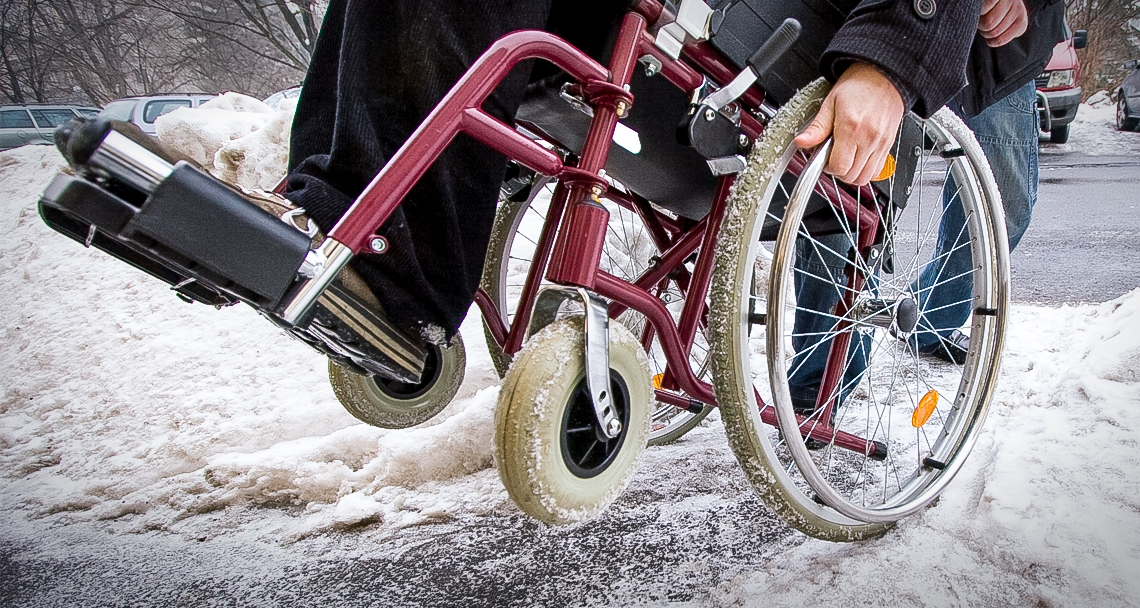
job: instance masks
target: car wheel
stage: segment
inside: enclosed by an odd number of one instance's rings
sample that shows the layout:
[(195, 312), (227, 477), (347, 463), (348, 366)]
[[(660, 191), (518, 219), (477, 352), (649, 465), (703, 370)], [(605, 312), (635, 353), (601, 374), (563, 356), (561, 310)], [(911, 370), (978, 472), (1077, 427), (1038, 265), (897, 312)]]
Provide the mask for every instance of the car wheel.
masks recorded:
[(1129, 108), (1126, 99), (1121, 91), (1118, 98), (1116, 117), (1116, 128), (1121, 131), (1134, 131), (1140, 122), (1140, 118), (1133, 117), (1129, 117)]
[(1067, 142), (1069, 138), (1070, 125), (1066, 125), (1061, 127), (1055, 128), (1050, 131), (1050, 143), (1063, 144)]

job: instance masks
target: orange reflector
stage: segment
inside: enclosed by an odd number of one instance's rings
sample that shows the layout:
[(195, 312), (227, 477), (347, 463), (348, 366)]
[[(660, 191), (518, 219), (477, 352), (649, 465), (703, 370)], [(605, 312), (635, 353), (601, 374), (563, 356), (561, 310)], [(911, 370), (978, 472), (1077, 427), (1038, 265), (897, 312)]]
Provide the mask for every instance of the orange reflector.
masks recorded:
[(912, 426), (919, 428), (926, 424), (936, 408), (939, 396), (936, 390), (930, 390), (920, 399), (919, 403), (912, 416)]
[(655, 374), (652, 378), (653, 385), (655, 389), (661, 389), (664, 375), (663, 373), (661, 374)]
[(881, 172), (871, 181), (882, 181), (890, 178), (895, 174), (896, 168), (896, 162), (893, 155), (888, 154)]

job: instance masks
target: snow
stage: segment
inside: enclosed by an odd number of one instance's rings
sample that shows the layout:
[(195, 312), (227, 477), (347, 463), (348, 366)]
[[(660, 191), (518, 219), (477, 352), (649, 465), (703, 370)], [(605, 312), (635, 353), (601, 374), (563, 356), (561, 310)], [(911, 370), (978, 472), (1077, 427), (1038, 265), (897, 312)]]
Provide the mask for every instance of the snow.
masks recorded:
[[(0, 154), (0, 514), (46, 534), (64, 528), (171, 535), (241, 537), (289, 541), (335, 531), (383, 533), (471, 514), (498, 517), (516, 512), (492, 465), (494, 412), (499, 386), (476, 313), (461, 328), (469, 353), (465, 382), (453, 403), (432, 421), (414, 429), (391, 431), (364, 426), (341, 409), (328, 385), (323, 358), (286, 336), (245, 306), (215, 309), (182, 303), (159, 282), (49, 230), (35, 213), (36, 197), (63, 163), (53, 148), (30, 146)], [(724, 606), (799, 605), (809, 596), (815, 606), (1140, 605), (1140, 483), (1140, 289), (1104, 304), (1055, 307), (1013, 306), (1002, 377), (983, 433), (966, 465), (935, 506), (902, 522), (883, 538), (849, 545), (808, 540), (707, 590), (699, 604)], [(193, 147), (219, 172), (219, 153), (244, 140), (244, 157), (231, 168), (265, 186), (277, 165), (257, 161), (281, 152), (289, 120), (231, 96), (226, 107), (172, 113), (161, 133)], [(1103, 108), (1082, 108), (1070, 140), (1088, 154), (1136, 153), (1140, 134), (1114, 133)], [(713, 493), (679, 500), (668, 513), (714, 509), (718, 499)], [(247, 163), (270, 168), (245, 171)]]
[(1065, 144), (1047, 144), (1048, 134), (1043, 133), (1042, 154), (1076, 153), (1091, 156), (1140, 156), (1140, 133), (1118, 131), (1115, 127), (1115, 103), (1106, 91), (1099, 91), (1079, 106), (1076, 116), (1071, 124), (1069, 141)]
[(157, 135), (163, 142), (189, 156), (219, 178), (248, 188), (271, 190), (285, 173), (288, 156), (288, 143), (296, 99), (283, 100), (275, 110), (255, 98), (230, 91), (204, 103), (198, 108), (179, 108), (158, 118), (155, 123)]

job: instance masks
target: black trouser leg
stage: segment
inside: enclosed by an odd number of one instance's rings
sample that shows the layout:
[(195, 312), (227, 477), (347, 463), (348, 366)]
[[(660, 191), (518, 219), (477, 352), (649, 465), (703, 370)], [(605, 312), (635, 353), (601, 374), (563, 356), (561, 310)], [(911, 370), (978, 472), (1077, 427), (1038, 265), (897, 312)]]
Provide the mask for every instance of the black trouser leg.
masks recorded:
[[(551, 0), (485, 0), (477, 3), (448, 0), (333, 0), (328, 9), (298, 107), (292, 133), (288, 198), (304, 208), (322, 229), (329, 231), (365, 187), (467, 69), (492, 42), (512, 30), (545, 27)], [(453, 334), (467, 312), (477, 287), (507, 158), (462, 135), (447, 148), (380, 231), (389, 241), (389, 251), (382, 255), (361, 255), (352, 264), (378, 297), (391, 321), (407, 329), (436, 325)], [(485, 110), (510, 123), (521, 100), (529, 70), (517, 68), (488, 99)]]

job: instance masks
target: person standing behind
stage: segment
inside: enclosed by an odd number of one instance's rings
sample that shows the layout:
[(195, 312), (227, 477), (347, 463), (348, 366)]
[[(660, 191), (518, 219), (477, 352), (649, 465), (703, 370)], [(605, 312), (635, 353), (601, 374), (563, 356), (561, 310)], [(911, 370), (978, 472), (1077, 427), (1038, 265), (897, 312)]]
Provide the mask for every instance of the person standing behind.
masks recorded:
[[(983, 0), (976, 35), (966, 63), (965, 85), (948, 104), (974, 131), (992, 167), (1005, 205), (1010, 246), (1015, 246), (1027, 228), (1037, 189), (1037, 120), (1034, 78), (1044, 67), (1056, 42), (1063, 38), (1064, 3), (1055, 0)], [(825, 171), (845, 182), (862, 186), (880, 172), (905, 108), (928, 115), (938, 108), (924, 106), (922, 97), (890, 70), (892, 50), (864, 31), (835, 39), (821, 61), (825, 76), (844, 68), (813, 122), (794, 141), (798, 147), (809, 150), (834, 135), (833, 147)], [(968, 337), (958, 329), (970, 317), (973, 285), (961, 207), (945, 201), (948, 213), (941, 219), (937, 247), (932, 259), (944, 261), (928, 265), (911, 289), (923, 314), (912, 344), (921, 354), (961, 363), (968, 349)], [(829, 263), (803, 241), (797, 243), (796, 301), (804, 303), (795, 316), (793, 347), (798, 354), (792, 365), (800, 371), (789, 382), (796, 410), (809, 414), (815, 407), (829, 349), (812, 347), (827, 335), (834, 321), (830, 312), (840, 297), (833, 284), (844, 272), (843, 264)], [(849, 346), (840, 400), (856, 386), (867, 365), (869, 336)], [(846, 251), (849, 246), (843, 234), (817, 239), (833, 251)], [(951, 194), (957, 189), (949, 182), (946, 191)], [(831, 276), (833, 281), (812, 278)]]
[[(978, 87), (968, 88), (949, 105), (973, 131), (989, 161), (1003, 201), (1010, 252), (1017, 246), (1029, 225), (1038, 190), (1038, 117), (1036, 89), (1033, 78), (1041, 72), (1051, 55), (1053, 46), (1063, 38), (1064, 3), (1058, 2), (1031, 16), (1025, 0), (986, 0), (978, 29), (990, 51), (979, 59), (973, 58), (968, 69), (1007, 72), (1020, 62), (1024, 66), (1010, 77), (1008, 86), (986, 91)], [(970, 338), (959, 329), (970, 317), (972, 290), (968, 251), (957, 242), (965, 222), (960, 205), (946, 207), (951, 211), (940, 224), (937, 255), (948, 255), (945, 267), (929, 264), (912, 289), (921, 310), (928, 311), (921, 320), (916, 342), (919, 353), (959, 364), (964, 363)]]

